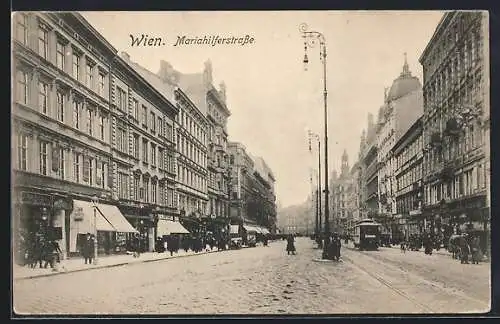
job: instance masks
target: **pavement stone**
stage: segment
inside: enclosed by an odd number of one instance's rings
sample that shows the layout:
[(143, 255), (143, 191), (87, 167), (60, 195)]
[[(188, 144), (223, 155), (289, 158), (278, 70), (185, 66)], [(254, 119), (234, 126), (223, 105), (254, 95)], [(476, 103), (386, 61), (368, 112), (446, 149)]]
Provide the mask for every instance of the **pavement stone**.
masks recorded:
[[(426, 272), (412, 263), (418, 264), (425, 255), (416, 253), (412, 256), (400, 256), (396, 250), (386, 248), (375, 257), (342, 247), (344, 262), (315, 262), (321, 255), (321, 250), (315, 249), (313, 241), (299, 237), (296, 242), (297, 255), (286, 255), (286, 241), (275, 241), (268, 246), (229, 251), (224, 253), (203, 254), (195, 258), (175, 258), (155, 262), (131, 264), (127, 266), (69, 273), (64, 276), (56, 276), (14, 281), (13, 296), (15, 311), (21, 314), (86, 314), (111, 314), (130, 315), (143, 314), (176, 315), (203, 314), (207, 315), (226, 314), (246, 314), (250, 315), (269, 314), (317, 314), (420, 313), (428, 311), (426, 305), (442, 303), (432, 311), (441, 311), (452, 308), (457, 298), (467, 300), (469, 286), (463, 287), (459, 295), (452, 289), (445, 289), (432, 281), (432, 272), (440, 272), (443, 278), (450, 272), (448, 268), (453, 266), (453, 280), (465, 269), (470, 273), (475, 269), (462, 267), (454, 262)], [(381, 281), (364, 270), (368, 269), (385, 277)], [(394, 287), (414, 296), (410, 299), (396, 291)], [(467, 302), (460, 301), (460, 309), (467, 309)], [(485, 281), (484, 271), (475, 279)], [(456, 286), (464, 285), (463, 281), (457, 281)], [(435, 260), (450, 260), (437, 256)], [(383, 282), (392, 282), (394, 286), (388, 286)], [(404, 258), (408, 259), (407, 264), (401, 263)], [(484, 299), (477, 303), (488, 304)]]

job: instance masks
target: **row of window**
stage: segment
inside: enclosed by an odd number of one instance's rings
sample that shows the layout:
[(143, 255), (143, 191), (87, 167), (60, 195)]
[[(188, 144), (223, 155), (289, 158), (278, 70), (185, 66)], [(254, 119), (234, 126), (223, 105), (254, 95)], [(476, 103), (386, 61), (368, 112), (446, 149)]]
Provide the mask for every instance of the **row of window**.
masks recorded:
[(442, 146), (441, 151), (429, 150), (424, 156), (424, 163), (426, 170), (433, 170), (440, 166), (443, 160), (448, 161), (453, 160), (460, 156), (462, 156), (468, 152), (482, 146), (483, 142), (482, 129), (478, 126), (470, 125), (465, 131), (462, 139), (458, 138), (449, 138)]
[(430, 205), (437, 204), (443, 199), (455, 199), (473, 194), (477, 190), (482, 190), (486, 188), (487, 178), (487, 174), (485, 171), (484, 165), (480, 164), (475, 166), (475, 167), (456, 176), (451, 180), (445, 183), (441, 183), (433, 185), (425, 185), (425, 202)]
[(131, 178), (127, 172), (120, 171), (122, 172), (118, 172), (117, 183), (117, 189), (119, 198), (161, 205), (175, 208), (177, 204), (176, 203), (174, 193), (174, 189), (166, 187), (164, 182), (144, 175), (135, 175)]
[(178, 123), (192, 135), (200, 142), (205, 146), (207, 146), (207, 136), (206, 132), (200, 124), (191, 116), (182, 109), (180, 109), (177, 118)]
[(179, 152), (193, 161), (199, 165), (205, 168), (207, 167), (207, 157), (206, 153), (201, 150), (195, 145), (185, 137), (181, 134), (177, 134), (177, 148)]
[(206, 211), (207, 206), (206, 202), (198, 198), (187, 196), (183, 194), (179, 194), (179, 208), (185, 212), (187, 216), (193, 212), (199, 211), (202, 212)]
[(403, 173), (399, 175), (398, 176), (396, 182), (396, 190), (398, 191), (416, 183), (417, 181), (422, 179), (423, 165), (420, 163), (407, 170)]
[[(435, 92), (429, 91), (424, 91), (424, 106), (426, 107), (427, 115), (429, 116), (433, 114), (435, 110), (439, 109), (443, 115), (446, 114), (454, 115), (454, 110), (460, 110), (466, 106), (475, 105), (482, 97), (481, 88), (482, 90), (482, 78), (480, 74), (476, 74), (473, 78), (468, 80), (455, 92), (449, 91), (446, 89), (439, 89)], [(449, 99), (450, 94), (454, 94)]]
[[(442, 50), (435, 54), (429, 65), (424, 66), (424, 74), (425, 78), (430, 77), (429, 72), (433, 72), (435, 70), (429, 71), (431, 66), (436, 66), (439, 70), (438, 74), (434, 73), (434, 77), (432, 82), (429, 86), (434, 89), (441, 86), (438, 84), (449, 83), (453, 83), (465, 71), (471, 66), (474, 66), (480, 57), (482, 49), (482, 41), (479, 33), (474, 31), (466, 35), (460, 35), (457, 31), (455, 35), (455, 40), (450, 40), (441, 43), (443, 47)], [(449, 57), (448, 55), (450, 48), (456, 46), (454, 51)]]
[(205, 178), (199, 174), (189, 169), (184, 166), (179, 166), (179, 180), (183, 183), (188, 186), (196, 189), (200, 191), (205, 192), (207, 191), (207, 182)]
[(90, 156), (68, 149), (44, 139), (38, 139), (34, 140), (32, 136), (27, 134), (21, 133), (17, 139), (17, 169), (30, 172), (36, 172), (41, 175), (55, 177), (60, 179), (82, 184), (104, 188), (108, 186), (107, 180), (108, 168), (108, 164), (105, 162)]
[(420, 209), (422, 204), (421, 200), (416, 193), (411, 193), (411, 194), (403, 196), (404, 197), (398, 197), (396, 203), (396, 212), (399, 214), (408, 214), (410, 211)]
[(33, 77), (33, 81), (37, 81), (37, 94), (36, 98), (31, 95), (32, 87), (29, 85), (33, 84), (30, 74), (22, 68), (16, 71), (16, 90), (18, 102), (28, 106), (38, 106), (38, 111), (43, 114), (51, 118), (85, 132), (89, 135), (109, 143), (107, 133), (108, 133), (109, 121), (107, 113), (97, 107), (87, 103), (84, 99), (72, 94), (61, 86), (54, 85), (50, 85), (43, 76)]
[[(85, 55), (83, 50), (79, 49), (75, 44), (71, 44), (68, 39), (63, 36), (59, 33), (54, 32), (49, 26), (38, 17), (36, 50), (39, 56), (48, 61), (53, 63), (57, 68), (64, 72), (72, 75), (74, 79), (83, 83), (90, 89), (97, 92), (100, 95), (106, 97), (106, 89), (108, 76), (104, 68), (99, 67), (97, 63), (91, 58)], [(33, 16), (23, 13), (18, 13), (16, 17), (16, 39), (27, 47), (31, 47), (30, 40), (30, 20)], [(55, 41), (55, 49), (50, 45)]]
[(399, 169), (404, 165), (410, 160), (419, 154), (423, 149), (423, 140), (422, 136), (418, 136), (415, 140), (411, 142), (408, 146), (403, 149), (400, 154), (398, 154), (395, 158), (396, 165), (396, 169)]

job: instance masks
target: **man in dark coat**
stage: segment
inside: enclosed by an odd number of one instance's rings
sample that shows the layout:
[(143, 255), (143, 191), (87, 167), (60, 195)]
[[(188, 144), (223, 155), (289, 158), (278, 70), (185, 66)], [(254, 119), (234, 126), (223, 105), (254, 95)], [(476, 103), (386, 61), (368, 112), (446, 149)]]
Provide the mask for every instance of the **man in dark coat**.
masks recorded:
[(295, 240), (292, 234), (289, 234), (288, 238), (287, 239), (287, 247), (286, 249), (288, 254), (293, 253), (291, 254), (295, 255), (296, 251), (294, 243)]

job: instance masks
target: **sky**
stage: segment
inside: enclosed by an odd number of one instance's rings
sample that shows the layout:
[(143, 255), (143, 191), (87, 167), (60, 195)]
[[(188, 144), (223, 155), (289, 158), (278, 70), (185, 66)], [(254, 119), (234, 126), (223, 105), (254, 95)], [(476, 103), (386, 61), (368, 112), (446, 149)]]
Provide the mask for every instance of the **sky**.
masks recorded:
[[(222, 80), (226, 85), (227, 105), (231, 112), (228, 124), (229, 140), (243, 143), (251, 154), (263, 157), (275, 175), (277, 199), (281, 207), (304, 203), (311, 191), (310, 175), (317, 166), (317, 153), (308, 151), (308, 129), (320, 135), (323, 146), (324, 129), (322, 64), (318, 45), (307, 49), (309, 63), (306, 71), (303, 64), (304, 52), (304, 41), (299, 31), (299, 24), (306, 23), (309, 30), (324, 33), (327, 47), (327, 68), (329, 160), (329, 170), (340, 170), (340, 158), (345, 148), (351, 165), (357, 160), (361, 131), (367, 127), (367, 113), (376, 114), (383, 103), (384, 91), (401, 72), (406, 51), (411, 72), (422, 81), (422, 68), (418, 60), (443, 15), (441, 11), (303, 11), (199, 12), (81, 12), (99, 33), (119, 51), (128, 52), (131, 60), (156, 73), (162, 60), (168, 61), (177, 70), (183, 73), (198, 73), (203, 71), (205, 61), (212, 61), (214, 84), (217, 88)], [(174, 46), (179, 36), (187, 38), (217, 36), (221, 38), (247, 36), (255, 40), (250, 44), (194, 45)], [(160, 46), (132, 46), (130, 35), (140, 38), (142, 34), (163, 39)]]

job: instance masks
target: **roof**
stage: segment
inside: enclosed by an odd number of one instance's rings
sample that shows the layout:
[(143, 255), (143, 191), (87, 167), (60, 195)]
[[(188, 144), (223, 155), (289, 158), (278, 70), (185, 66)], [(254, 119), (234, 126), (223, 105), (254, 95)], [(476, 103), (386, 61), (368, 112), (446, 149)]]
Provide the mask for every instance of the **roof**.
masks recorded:
[(410, 93), (403, 97), (393, 102), (393, 104), (396, 116), (395, 135), (394, 134), (396, 143), (423, 114), (424, 112), (423, 101), (423, 93), (422, 89), (420, 89)]
[(419, 59), (419, 61), (422, 65), (424, 59), (427, 55), (431, 48), (433, 47), (436, 40), (438, 38), (445, 26), (451, 19), (454, 14), (456, 14), (456, 11), (450, 11), (452, 12), (447, 12), (443, 15), (436, 28), (431, 38), (427, 44), (421, 55)]
[(127, 63), (130, 66), (159, 92), (167, 99), (171, 102), (175, 102), (175, 97), (174, 93), (175, 89), (175, 86), (162, 81), (157, 75), (136, 63), (131, 61), (127, 55), (128, 54), (122, 54), (122, 57)]

